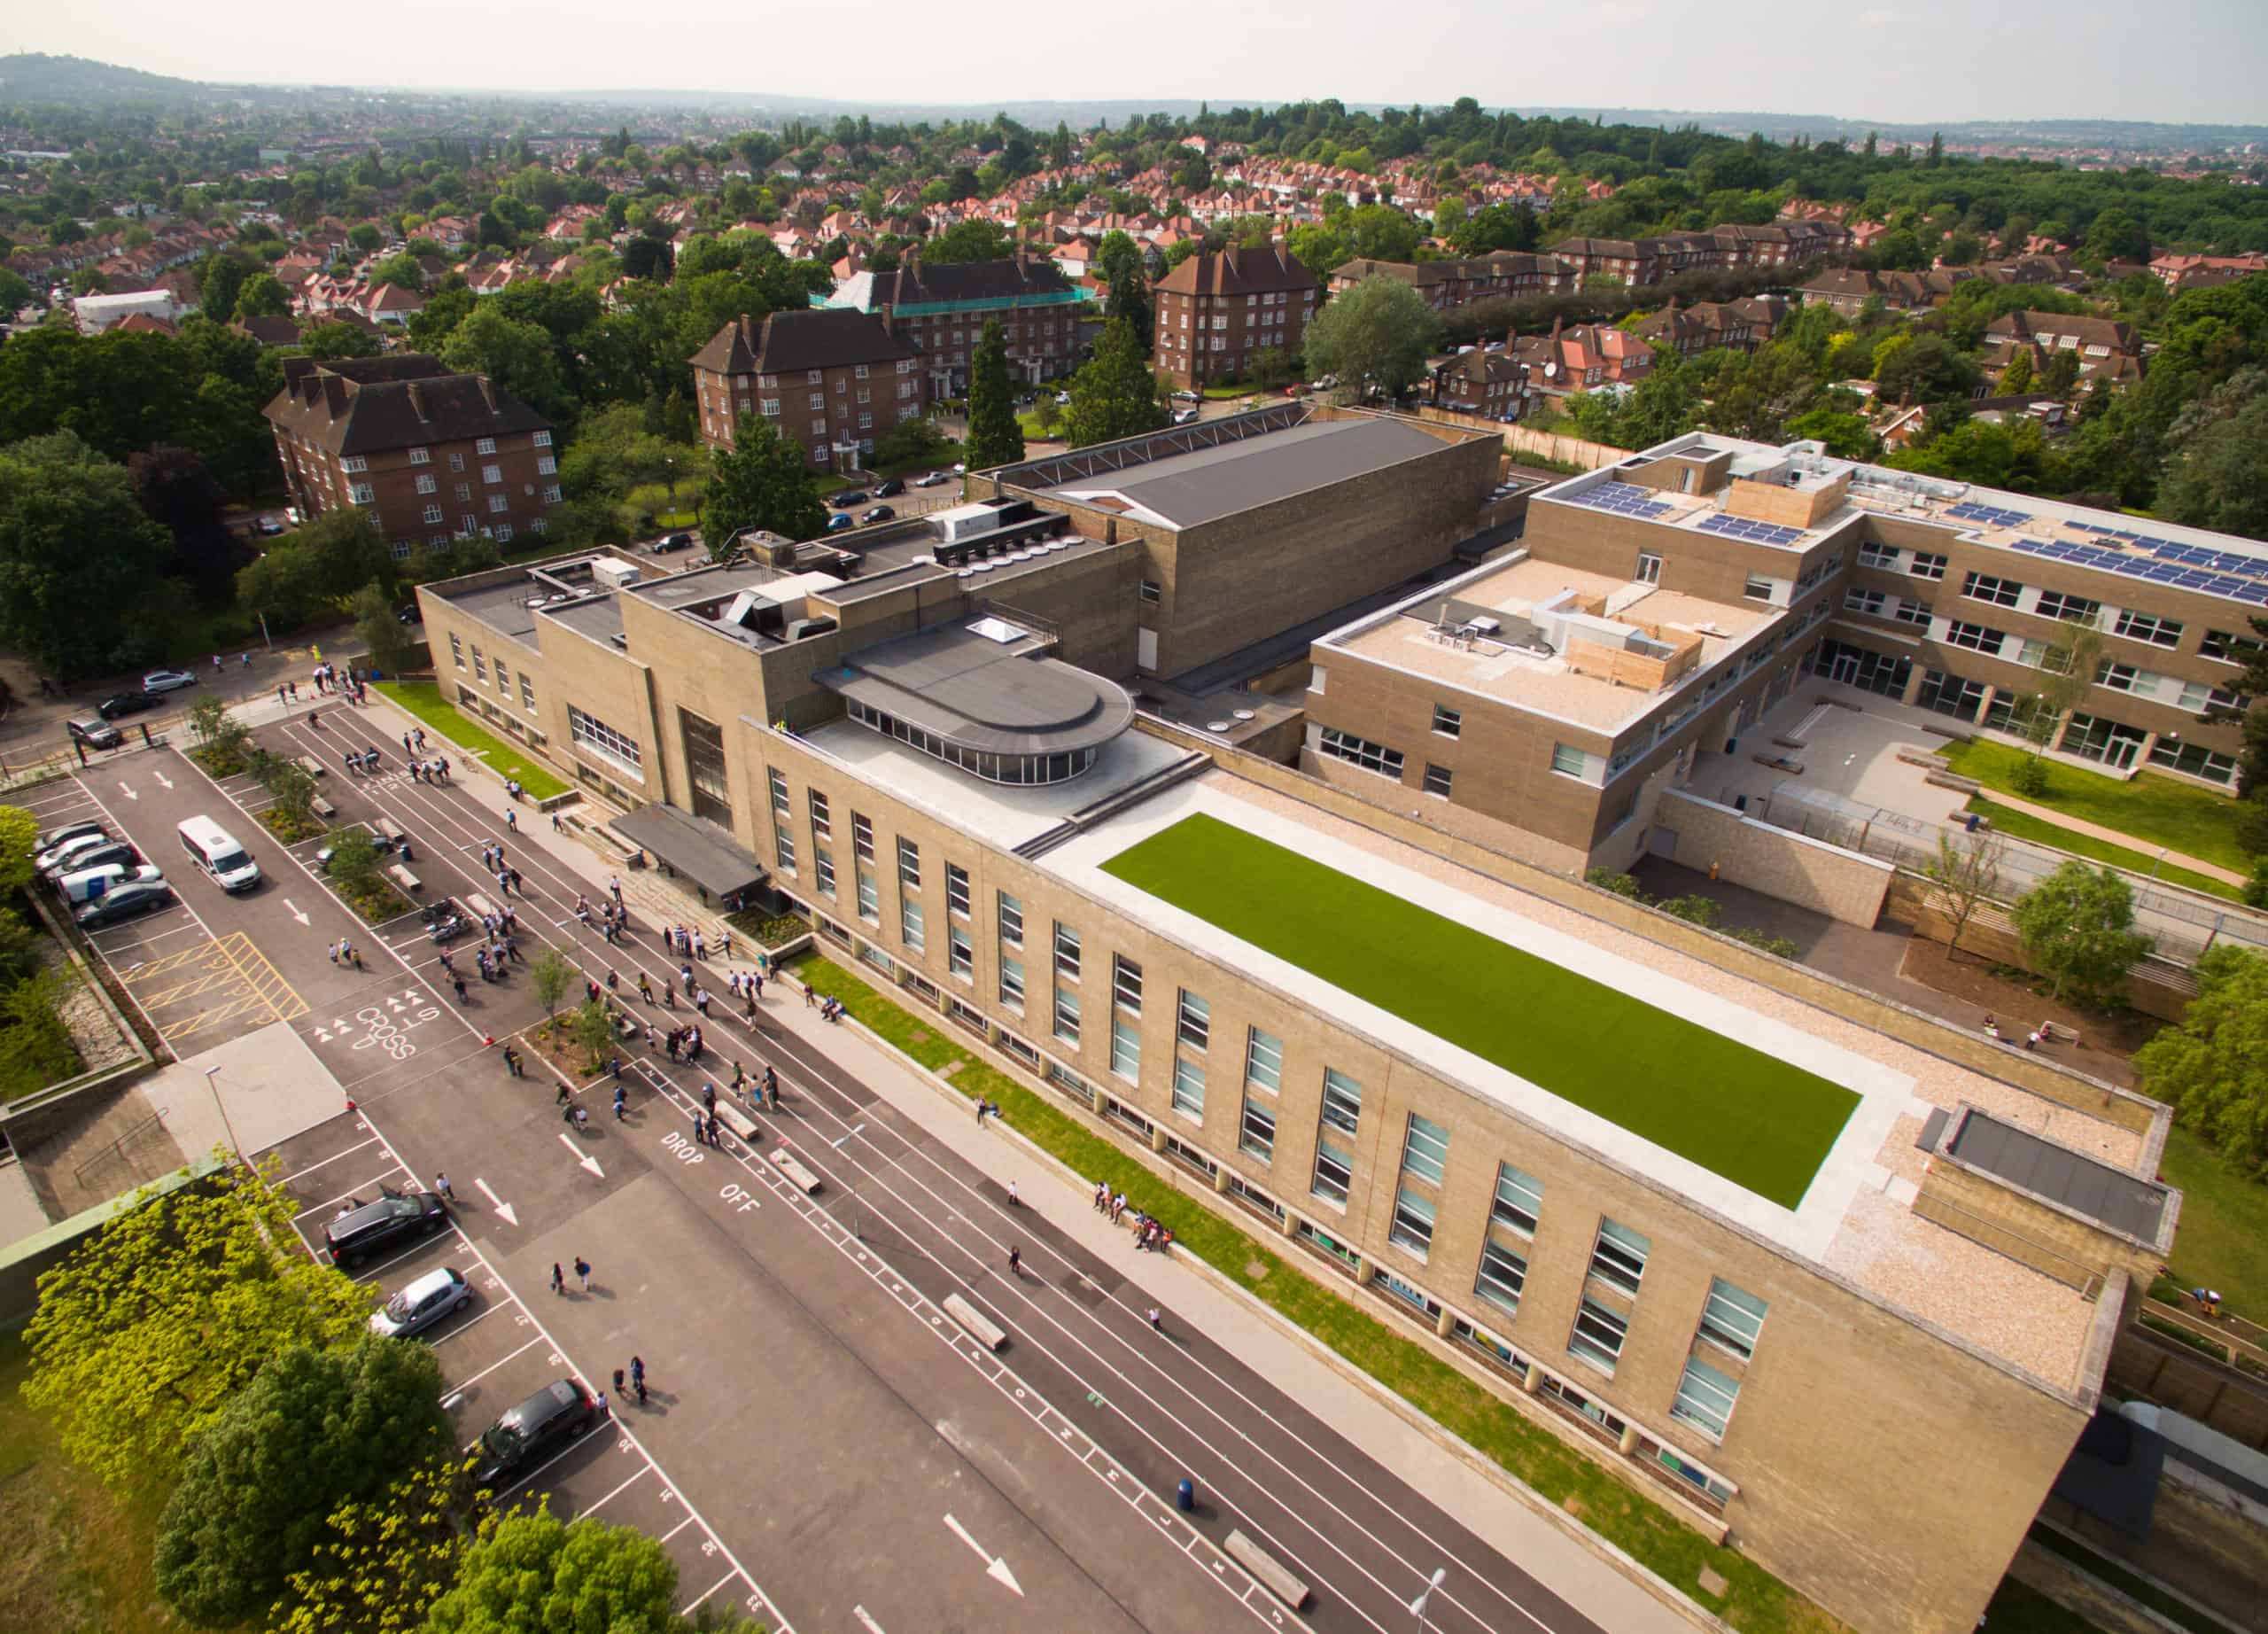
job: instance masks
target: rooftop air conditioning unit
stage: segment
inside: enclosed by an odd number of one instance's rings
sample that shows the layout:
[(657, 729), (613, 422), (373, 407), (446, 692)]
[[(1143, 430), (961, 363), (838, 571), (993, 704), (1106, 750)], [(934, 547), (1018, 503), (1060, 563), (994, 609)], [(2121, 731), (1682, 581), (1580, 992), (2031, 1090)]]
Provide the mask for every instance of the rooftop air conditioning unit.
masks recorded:
[(1500, 620), (1493, 617), (1484, 616), (1472, 619), (1467, 626), (1475, 633), (1493, 635), (1501, 629)]

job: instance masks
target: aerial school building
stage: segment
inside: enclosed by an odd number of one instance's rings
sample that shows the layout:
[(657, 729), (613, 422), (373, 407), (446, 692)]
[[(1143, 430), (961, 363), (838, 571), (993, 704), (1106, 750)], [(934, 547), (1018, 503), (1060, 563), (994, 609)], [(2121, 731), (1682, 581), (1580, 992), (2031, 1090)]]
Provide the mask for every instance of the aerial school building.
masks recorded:
[[(420, 587), (444, 689), (629, 810), (614, 826), (714, 892), (775, 889), (864, 977), (979, 1043), (1184, 1187), (1200, 1191), (1708, 1535), (1725, 1537), (1860, 1628), (1966, 1634), (2093, 1408), (2132, 1287), (2170, 1249), (2179, 1198), (2151, 1180), (2166, 1110), (1915, 1016), (1884, 1015), (1879, 1003), (1496, 852), (1459, 848), (1394, 811), (1155, 718), (1136, 704), (1144, 619), (1164, 652), (1213, 650), (1217, 608), (1144, 591), (1178, 539), (1157, 523), (1249, 458), (1241, 535), (1265, 549), (1335, 491), (1282, 476), (1319, 427), (1402, 423), (1326, 416), (1259, 425), (1202, 448), (1155, 441), (1106, 451), (1088, 473), (1011, 467), (959, 511), (827, 541), (761, 543), (755, 559), (647, 580), (644, 564), (588, 557)], [(1379, 524), (1418, 498), (1366, 486), (1392, 460), (1335, 490)], [(1371, 546), (1352, 528), (1309, 560), (1317, 578), (1349, 571)], [(1662, 632), (1682, 621), (1640, 599), (1582, 617)], [(1665, 634), (1637, 657), (1662, 667), (1720, 660)], [(1285, 589), (1255, 619), (1295, 616), (1305, 604)], [(1415, 460), (1465, 445), (1446, 432)], [(1737, 654), (1762, 626), (1727, 630)]]

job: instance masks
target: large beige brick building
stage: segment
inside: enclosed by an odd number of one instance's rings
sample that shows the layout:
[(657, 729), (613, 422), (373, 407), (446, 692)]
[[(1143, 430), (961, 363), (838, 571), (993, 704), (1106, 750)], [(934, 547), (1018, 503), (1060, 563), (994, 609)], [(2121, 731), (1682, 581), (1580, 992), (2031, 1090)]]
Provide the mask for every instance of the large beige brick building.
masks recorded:
[[(2179, 1197), (2150, 1180), (2167, 1110), (1760, 957), (1732, 966), (1713, 938), (1498, 855), (1470, 851), (1290, 768), (1243, 758), (1138, 712), (1126, 690), (1153, 541), (1106, 525), (1121, 512), (1014, 486), (930, 522), (816, 544), (765, 543), (754, 562), (644, 580), (646, 564), (587, 557), (420, 587), (444, 691), (630, 810), (614, 826), (713, 893), (776, 891), (868, 978), (965, 1034), (1177, 1181), (1283, 1240), (1304, 1264), (1710, 1537), (1728, 1539), (1868, 1634), (1968, 1634), (2091, 1412), (2134, 1284), (2170, 1249)], [(1200, 903), (1176, 905), (1126, 876), (1122, 860), (1158, 836), (1200, 831), (1282, 847), (1338, 889), (1355, 881), (1424, 908), (1534, 975), (1493, 998), (1521, 1023), (1501, 1049), (1346, 985), (1301, 950), (1257, 946)], [(1585, 1071), (1608, 1081), (1649, 1033), (1798, 1064), (1833, 1111), (1799, 1184), (1774, 1189), (1647, 1121), (1613, 1095), (1569, 1098), (1566, 1062), (1527, 1058), (1520, 1039), (1565, 1025), (1543, 991), (1581, 978), (1618, 1008)], [(1779, 1138), (1748, 1077), (1689, 1066), (1715, 1148)], [(1636, 1071), (1678, 1072), (1676, 1051)]]

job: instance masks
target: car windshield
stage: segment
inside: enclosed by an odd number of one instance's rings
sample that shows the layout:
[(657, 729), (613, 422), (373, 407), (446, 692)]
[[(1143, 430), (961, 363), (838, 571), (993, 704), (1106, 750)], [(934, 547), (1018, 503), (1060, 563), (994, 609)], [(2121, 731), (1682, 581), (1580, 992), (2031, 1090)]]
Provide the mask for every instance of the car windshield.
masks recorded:
[(231, 851), (214, 854), (212, 864), (216, 871), (226, 872), (242, 868), (248, 861), (242, 851)]
[(398, 1323), (407, 1318), (412, 1308), (412, 1303), (406, 1290), (395, 1294), (387, 1301), (384, 1308), (384, 1315)]

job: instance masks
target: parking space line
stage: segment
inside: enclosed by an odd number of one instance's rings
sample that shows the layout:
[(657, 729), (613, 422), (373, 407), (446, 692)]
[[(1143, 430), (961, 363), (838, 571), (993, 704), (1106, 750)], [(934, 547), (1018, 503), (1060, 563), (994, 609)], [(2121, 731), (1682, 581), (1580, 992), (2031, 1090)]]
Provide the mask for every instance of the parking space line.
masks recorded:
[(390, 1257), (368, 1270), (355, 1274), (353, 1280), (359, 1283), (373, 1281), (392, 1267), (421, 1252), (431, 1244), (432, 1239), (425, 1238), (404, 1251)]
[(679, 1615), (688, 1616), (725, 1585), (742, 1574), (737, 1569), (728, 1572), (703, 1592), (681, 1608)]
[(655, 1467), (649, 1462), (594, 1502), (582, 1507), (579, 1513), (579, 1517), (586, 1517), (594, 1513), (613, 1498), (653, 1470)]
[[(492, 1497), (501, 1499), (505, 1494), (520, 1490), (529, 1487), (548, 1468), (583, 1447), (586, 1443), (579, 1435), (555, 1453), (532, 1469), (514, 1478), (508, 1485), (493, 1490)], [(610, 1407), (607, 1415), (607, 1424), (611, 1425), (614, 1421)]]
[(689, 1514), (656, 1541), (664, 1545), (688, 1526), (695, 1524), (695, 1516)]
[(376, 1143), (376, 1138), (372, 1137), (322, 1160), (280, 1179), (276, 1184), (280, 1187), (287, 1187), (293, 1181)]
[(368, 1179), (350, 1190), (311, 1204), (293, 1217), (294, 1224), (322, 1210), (342, 1202), (353, 1203), (358, 1201), (360, 1191), (363, 1189), (377, 1189), (382, 1196), (384, 1181), (395, 1174), (408, 1172), (398, 1163), (387, 1170)]
[(431, 1342), (434, 1349), (470, 1331), (474, 1327), (508, 1307), (505, 1303), (492, 1303), (485, 1306), (479, 1314), (453, 1327)]
[(462, 1392), (528, 1350), (547, 1342), (548, 1337), (539, 1327), (537, 1335), (485, 1368), (464, 1380), (454, 1383), (450, 1388), (453, 1392)]

